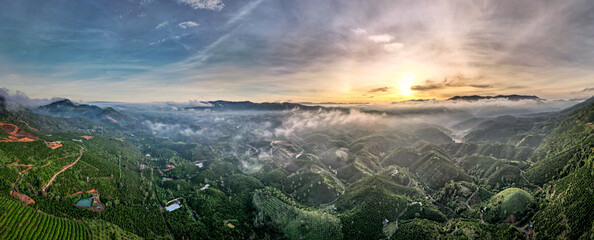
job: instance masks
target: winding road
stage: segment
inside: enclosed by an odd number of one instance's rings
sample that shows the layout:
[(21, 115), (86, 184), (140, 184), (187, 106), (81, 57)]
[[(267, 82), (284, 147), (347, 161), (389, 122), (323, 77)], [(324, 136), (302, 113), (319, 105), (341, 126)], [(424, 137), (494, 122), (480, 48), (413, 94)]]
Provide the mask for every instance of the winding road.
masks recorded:
[(537, 187), (540, 191), (544, 193), (545, 191), (542, 187), (535, 184), (529, 181), (525, 176), (525, 172), (523, 171), (521, 171), (521, 174), (520, 174), (525, 181), (532, 186), (533, 186)]
[[(9, 134), (8, 139), (6, 139), (0, 140), (0, 142), (30, 142), (35, 141), (40, 139), (35, 136), (30, 134), (31, 133), (21, 131), (21, 133), (19, 133), (20, 129), (17, 125), (7, 122), (0, 122), (0, 127)], [(8, 130), (5, 126), (12, 127), (12, 131), (8, 132)]]
[(73, 166), (81, 159), (85, 149), (81, 145), (81, 151), (79, 156), (72, 164), (64, 166), (62, 170), (61, 170), (55, 174), (54, 175), (47, 184), (46, 183), (42, 189), (43, 194), (45, 195), (46, 191), (45, 193), (46, 188), (50, 186), (51, 184), (59, 174), (63, 172), (69, 168)]
[(18, 122), (19, 121), (25, 124), (28, 128), (37, 132), (39, 132), (39, 130), (30, 126), (28, 122), (26, 122), (21, 119), (23, 115), (22, 113), (18, 118)]

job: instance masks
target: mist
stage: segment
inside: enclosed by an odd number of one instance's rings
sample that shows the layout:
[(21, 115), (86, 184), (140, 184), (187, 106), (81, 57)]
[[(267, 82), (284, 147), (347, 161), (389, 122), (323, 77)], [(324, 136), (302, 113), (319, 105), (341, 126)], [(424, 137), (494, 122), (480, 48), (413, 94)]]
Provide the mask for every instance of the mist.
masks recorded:
[[(246, 168), (257, 169), (263, 164), (279, 158), (289, 162), (300, 157), (305, 149), (288, 147), (306, 144), (316, 134), (337, 136), (344, 133), (357, 137), (373, 134), (394, 134), (404, 136), (412, 136), (413, 141), (432, 141), (423, 137), (423, 131), (438, 133), (457, 142), (463, 142), (466, 135), (475, 130), (481, 123), (503, 116), (512, 116), (519, 119), (546, 112), (558, 111), (583, 101), (579, 99), (561, 100), (526, 100), (514, 101), (503, 99), (487, 99), (475, 101), (453, 101), (431, 100), (396, 102), (389, 104), (321, 104), (317, 110), (303, 110), (298, 108), (282, 111), (239, 111), (217, 110), (210, 102), (194, 100), (183, 102), (161, 102), (145, 103), (97, 102), (102, 107), (112, 107), (121, 113), (131, 117), (138, 135), (146, 134), (167, 139), (173, 143), (183, 143), (210, 146), (223, 143), (227, 146), (222, 154), (240, 159)], [(31, 99), (21, 92), (11, 94), (7, 89), (0, 89), (2, 94), (12, 106), (26, 106), (32, 109), (62, 98), (44, 99)], [(347, 149), (334, 149), (334, 154), (346, 159), (351, 153)]]
[(8, 108), (30, 107), (32, 108), (49, 104), (56, 101), (64, 100), (66, 98), (57, 97), (41, 99), (33, 98), (28, 97), (24, 92), (18, 91), (14, 92), (6, 88), (0, 88), (0, 95), (5, 99), (5, 103)]
[[(228, 138), (238, 141), (245, 139), (270, 140), (275, 139), (295, 139), (307, 133), (332, 129), (365, 129), (379, 132), (389, 129), (410, 128), (411, 125), (424, 126), (439, 126), (454, 132), (458, 130), (452, 128), (457, 124), (472, 119), (490, 119), (507, 115), (518, 117), (526, 115), (547, 112), (558, 111), (583, 101), (578, 99), (564, 100), (529, 100), (511, 101), (503, 99), (490, 99), (475, 101), (441, 101), (433, 100), (414, 102), (398, 102), (383, 105), (371, 104), (354, 106), (330, 105), (322, 105), (326, 108), (315, 111), (306, 111), (295, 109), (288, 111), (227, 111), (219, 112), (207, 110), (185, 110), (184, 106), (197, 106), (195, 102), (157, 104), (142, 106), (137, 104), (135, 109), (127, 108), (119, 108), (122, 112), (144, 119), (142, 124), (151, 132), (178, 140), (190, 140)], [(198, 102), (199, 106), (210, 106), (208, 102)]]

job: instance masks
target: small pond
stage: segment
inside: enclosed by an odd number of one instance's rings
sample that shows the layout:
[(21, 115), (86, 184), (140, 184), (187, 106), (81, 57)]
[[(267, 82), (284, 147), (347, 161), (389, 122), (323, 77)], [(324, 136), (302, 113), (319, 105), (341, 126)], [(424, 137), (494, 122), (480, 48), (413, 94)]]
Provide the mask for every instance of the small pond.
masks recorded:
[(76, 206), (81, 207), (91, 207), (93, 202), (93, 198), (91, 197), (87, 198), (84, 198), (79, 200), (76, 204)]

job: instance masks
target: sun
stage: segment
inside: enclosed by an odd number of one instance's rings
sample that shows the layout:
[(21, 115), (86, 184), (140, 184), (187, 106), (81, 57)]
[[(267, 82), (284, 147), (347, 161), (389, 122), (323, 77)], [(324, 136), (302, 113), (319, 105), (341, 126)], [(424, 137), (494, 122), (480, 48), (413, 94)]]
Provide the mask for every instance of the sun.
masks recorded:
[(414, 73), (406, 72), (404, 72), (398, 82), (398, 87), (400, 91), (400, 94), (406, 96), (410, 96), (413, 92), (411, 89), (416, 77)]

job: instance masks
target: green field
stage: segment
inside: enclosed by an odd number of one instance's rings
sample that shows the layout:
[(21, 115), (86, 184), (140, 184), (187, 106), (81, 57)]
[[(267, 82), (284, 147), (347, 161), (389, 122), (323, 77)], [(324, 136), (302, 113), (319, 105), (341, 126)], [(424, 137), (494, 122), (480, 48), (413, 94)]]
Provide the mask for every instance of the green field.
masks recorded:
[(74, 221), (57, 218), (37, 211), (31, 208), (27, 207), (1, 196), (0, 197), (0, 239), (86, 239), (90, 238), (88, 229), (82, 224)]

